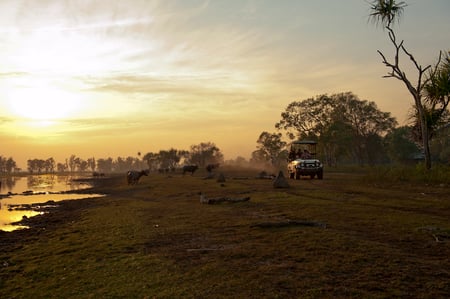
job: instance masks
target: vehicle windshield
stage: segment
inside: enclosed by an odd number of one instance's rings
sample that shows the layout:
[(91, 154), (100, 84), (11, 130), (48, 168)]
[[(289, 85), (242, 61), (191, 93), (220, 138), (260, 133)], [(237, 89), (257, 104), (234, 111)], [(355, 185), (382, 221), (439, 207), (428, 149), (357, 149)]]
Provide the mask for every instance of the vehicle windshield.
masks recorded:
[(316, 153), (316, 145), (317, 143), (313, 141), (299, 141), (291, 143), (289, 154), (289, 161), (292, 161), (298, 159), (311, 159), (315, 157)]

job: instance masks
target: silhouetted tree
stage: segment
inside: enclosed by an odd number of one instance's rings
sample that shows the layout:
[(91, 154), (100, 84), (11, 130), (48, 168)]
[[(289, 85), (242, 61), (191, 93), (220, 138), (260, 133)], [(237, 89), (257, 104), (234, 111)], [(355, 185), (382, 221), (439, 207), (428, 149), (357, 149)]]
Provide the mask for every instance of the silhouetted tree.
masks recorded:
[(110, 156), (109, 158), (103, 159), (102, 158), (97, 160), (97, 167), (99, 171), (104, 173), (108, 173), (112, 172), (113, 164), (113, 160)]
[[(404, 1), (388, 0), (377, 0), (371, 2), (371, 10), (370, 19), (387, 29), (389, 39), (395, 49), (393, 61), (389, 61), (379, 49), (378, 52), (382, 59), (383, 64), (391, 70), (383, 77), (391, 78), (395, 78), (403, 82), (414, 99), (414, 107), (417, 112), (417, 117), (419, 121), (420, 132), (425, 159), (425, 164), (427, 169), (431, 169), (431, 159), (429, 143), (430, 139), (429, 127), (427, 121), (428, 116), (426, 105), (424, 101), (424, 89), (433, 76), (433, 71), (431, 77), (424, 77), (425, 73), (431, 68), (431, 65), (424, 67), (420, 65), (412, 54), (408, 51), (404, 45), (404, 41), (398, 41), (393, 27), (394, 21), (400, 18), (406, 5)], [(417, 72), (416, 77), (413, 83), (400, 64), (400, 55), (405, 55), (412, 63)], [(435, 68), (438, 69), (441, 59), (442, 52), (440, 52), (438, 61)]]
[(71, 155), (69, 159), (68, 165), (70, 170), (70, 172), (74, 172), (76, 170), (77, 162), (77, 157), (75, 155)]
[(432, 146), (432, 156), (434, 160), (450, 165), (450, 123), (448, 123), (447, 126), (439, 128), (436, 132), (435, 136), (431, 142)]
[(256, 158), (261, 161), (261, 160), (270, 162), (271, 165), (276, 167), (278, 166), (287, 159), (288, 153), (286, 149), (286, 142), (282, 141), (282, 133), (269, 133), (265, 131), (260, 134), (260, 135), (257, 141), (257, 149), (252, 156)]
[(45, 168), (46, 161), (41, 159), (30, 159), (28, 160), (27, 161), (27, 167), (29, 172), (32, 173), (36, 172), (41, 173), (43, 168), (44, 170)]
[(143, 156), (143, 159), (146, 163), (149, 169), (154, 170), (158, 169), (159, 167), (159, 156), (157, 153), (149, 152)]
[(78, 168), (80, 172), (85, 172), (88, 168), (88, 162), (85, 160), (80, 158), (78, 161)]
[(180, 151), (173, 148), (172, 148), (168, 150), (161, 150), (158, 155), (160, 163), (160, 168), (164, 168), (165, 169), (167, 168), (172, 169), (176, 168), (182, 157), (184, 151)]
[(66, 172), (68, 170), (68, 166), (67, 163), (57, 163), (57, 166), (56, 167), (58, 172), (63, 173), (61, 172)]
[(415, 154), (419, 154), (420, 150), (414, 141), (412, 135), (412, 128), (407, 126), (403, 126), (395, 129), (391, 132), (385, 136), (385, 141), (387, 153), (390, 159), (395, 162), (401, 163), (405, 163), (412, 160)]
[(190, 163), (196, 164), (200, 167), (203, 167), (211, 163), (223, 163), (223, 155), (218, 147), (214, 143), (210, 142), (203, 142), (197, 145), (191, 145), (190, 156)]
[(5, 169), (7, 173), (11, 173), (12, 172), (16, 169), (17, 165), (13, 158), (11, 157), (10, 157), (6, 160), (5, 165)]
[(11, 173), (15, 170), (17, 166), (16, 163), (12, 157), (7, 158), (5, 157), (0, 156), (0, 173)]
[(369, 152), (377, 148), (368, 146), (369, 142), (373, 143), (377, 136), (382, 136), (394, 128), (397, 122), (388, 112), (383, 112), (378, 109), (375, 103), (360, 99), (350, 92), (330, 95), (322, 95), (302, 101), (291, 102), (281, 115), (283, 119), (274, 126), (280, 130), (286, 130), (288, 138), (296, 138), (317, 140), (327, 162), (331, 165), (336, 164), (339, 157), (345, 154), (353, 156), (362, 166), (366, 160), (370, 163), (374, 163), (374, 159), (378, 154)]
[(45, 165), (44, 163), (45, 170), (47, 173), (51, 172), (55, 172), (54, 171), (56, 165), (56, 163), (54, 159), (54, 158), (51, 157), (46, 160), (45, 161)]
[(3, 158), (1, 155), (0, 158), (0, 173), (5, 173), (6, 171), (6, 158)]
[[(428, 80), (425, 86), (425, 91), (424, 112), (426, 115), (427, 124), (430, 142), (433, 138), (435, 133), (443, 127), (446, 127), (450, 122), (450, 114), (448, 108), (450, 101), (450, 52), (447, 52), (444, 56), (439, 66), (431, 69), (427, 76)], [(418, 111), (416, 110), (414, 116), (414, 126), (420, 134), (420, 122), (418, 116)], [(417, 134), (419, 141), (421, 136)]]
[(96, 169), (96, 161), (94, 157), (90, 158), (87, 159), (88, 167), (89, 169), (90, 167), (90, 170), (94, 172)]

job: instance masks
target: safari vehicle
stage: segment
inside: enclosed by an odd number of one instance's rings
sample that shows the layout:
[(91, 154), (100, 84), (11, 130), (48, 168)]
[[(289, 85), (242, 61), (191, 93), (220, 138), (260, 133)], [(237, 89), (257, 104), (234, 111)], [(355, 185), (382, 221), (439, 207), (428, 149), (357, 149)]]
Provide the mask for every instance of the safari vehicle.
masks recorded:
[(318, 179), (323, 179), (323, 164), (316, 157), (317, 152), (316, 151), (317, 142), (308, 140), (293, 141), (290, 146), (290, 150), (288, 160), (288, 174), (291, 179), (299, 179), (303, 176), (310, 176), (312, 180), (316, 175)]

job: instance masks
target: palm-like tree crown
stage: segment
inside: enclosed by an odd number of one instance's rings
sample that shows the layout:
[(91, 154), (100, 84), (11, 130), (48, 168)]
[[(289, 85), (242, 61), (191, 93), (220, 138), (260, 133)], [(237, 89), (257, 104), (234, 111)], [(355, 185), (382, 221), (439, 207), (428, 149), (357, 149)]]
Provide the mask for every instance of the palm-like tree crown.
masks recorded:
[(371, 4), (371, 13), (369, 19), (373, 20), (376, 24), (380, 24), (385, 27), (389, 27), (395, 20), (400, 18), (402, 14), (404, 9), (408, 5), (403, 1), (398, 2), (395, 0), (374, 0)]

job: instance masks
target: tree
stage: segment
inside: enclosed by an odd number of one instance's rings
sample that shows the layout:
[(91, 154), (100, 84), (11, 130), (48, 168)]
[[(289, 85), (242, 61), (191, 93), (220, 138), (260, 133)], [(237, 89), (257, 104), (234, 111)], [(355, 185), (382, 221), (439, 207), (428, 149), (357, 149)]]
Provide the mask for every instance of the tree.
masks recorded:
[(448, 110), (448, 106), (450, 101), (450, 52), (447, 52), (441, 61), (440, 65), (431, 69), (427, 76), (428, 80), (425, 86), (425, 102), (424, 104), (430, 138), (430, 140), (433, 139), (434, 135), (439, 129), (448, 125), (450, 120), (450, 114)]
[(94, 157), (90, 158), (87, 159), (88, 167), (89, 168), (94, 172), (96, 168), (96, 161)]
[(98, 159), (97, 162), (97, 167), (99, 171), (105, 173), (109, 173), (112, 171), (113, 159), (110, 157), (106, 159)]
[(322, 149), (324, 157), (324, 161), (328, 166), (332, 166), (337, 167), (338, 163), (341, 157), (348, 156), (350, 155), (350, 149), (348, 145), (352, 143), (353, 131), (351, 126), (344, 121), (336, 120), (324, 128), (323, 132), (321, 132), (320, 139), (321, 146), (319, 147)]
[(374, 164), (380, 157), (379, 153), (382, 152), (382, 144), (380, 136), (390, 131), (396, 126), (397, 122), (394, 117), (391, 117), (390, 113), (380, 111), (374, 102), (370, 102), (366, 100), (359, 100), (357, 96), (349, 92), (333, 95), (331, 96), (335, 104), (335, 109), (332, 118), (334, 122), (338, 121), (347, 125), (350, 130), (351, 138), (350, 149), (352, 154), (358, 161), (363, 166), (366, 159), (369, 164)]
[(70, 170), (70, 172), (74, 172), (76, 168), (77, 164), (77, 159), (78, 159), (75, 155), (71, 155), (69, 159), (68, 165)]
[(68, 167), (67, 162), (65, 163), (57, 163), (57, 171), (61, 173), (62, 172), (63, 172), (67, 171)]
[(9, 157), (6, 161), (6, 166), (5, 164), (6, 170), (7, 173), (11, 173), (17, 166), (16, 163), (12, 157)]
[(46, 161), (42, 159), (30, 159), (28, 160), (27, 161), (28, 170), (31, 174), (32, 173), (36, 172), (41, 173), (42, 169), (45, 169)]
[(47, 173), (50, 172), (54, 172), (55, 166), (56, 166), (56, 162), (55, 162), (54, 158), (51, 157), (46, 160), (45, 161), (45, 165), (44, 163), (45, 170)]
[(223, 163), (223, 155), (218, 147), (214, 143), (210, 142), (203, 142), (197, 145), (191, 145), (190, 156), (190, 163), (196, 164), (200, 167), (203, 167), (211, 163)]
[(114, 164), (115, 164), (114, 167), (115, 171), (127, 171), (131, 169), (132, 167), (133, 162), (132, 160), (127, 158), (117, 157)]
[(263, 162), (269, 161), (271, 165), (276, 167), (280, 165), (282, 161), (286, 161), (288, 154), (286, 148), (286, 142), (282, 141), (282, 133), (269, 133), (265, 131), (260, 134), (260, 135), (257, 141), (257, 150), (251, 155), (256, 159)]
[(85, 172), (88, 168), (88, 161), (87, 161), (83, 159), (79, 159), (79, 161), (78, 168), (80, 172)]
[(275, 126), (278, 130), (285, 130), (289, 139), (302, 138), (315, 137), (320, 136), (322, 130), (332, 122), (331, 118), (334, 110), (333, 100), (328, 95), (320, 95), (313, 98), (309, 98), (305, 100), (291, 102), (287, 107), (284, 112), (281, 113), (281, 118), (280, 122), (276, 123)]
[(35, 168), (35, 160), (29, 159), (27, 161), (27, 170), (31, 173), (33, 173)]
[(419, 153), (419, 149), (412, 137), (412, 128), (407, 126), (403, 126), (393, 130), (393, 131), (386, 135), (385, 140), (386, 145), (387, 153), (389, 157), (392, 161), (401, 163), (405, 163), (411, 160), (415, 154)]
[(306, 138), (318, 141), (321, 150), (330, 166), (335, 165), (340, 157), (345, 154), (354, 157), (360, 164), (364, 164), (365, 160), (372, 164), (377, 154), (370, 151), (375, 151), (375, 147), (369, 147), (369, 141), (372, 145), (377, 138), (374, 136), (381, 136), (394, 128), (397, 122), (388, 112), (383, 112), (378, 109), (375, 103), (360, 99), (351, 92), (330, 95), (322, 95), (302, 101), (292, 102), (281, 115), (283, 119), (274, 126), (280, 130), (286, 130), (289, 138)]
[(6, 171), (6, 158), (3, 158), (1, 155), (0, 157), (0, 174), (3, 173), (7, 172)]
[(158, 155), (157, 153), (149, 152), (143, 156), (143, 160), (146, 162), (149, 169), (154, 170), (158, 168), (159, 168), (159, 160)]
[[(404, 41), (398, 41), (393, 28), (394, 21), (400, 18), (406, 5), (404, 1), (388, 0), (376, 0), (371, 3), (371, 13), (369, 17), (374, 22), (383, 26), (387, 29), (389, 38), (395, 49), (394, 59), (393, 62), (388, 60), (384, 54), (379, 50), (377, 51), (381, 57), (384, 65), (390, 69), (387, 75), (383, 77), (390, 78), (395, 78), (403, 82), (414, 99), (414, 105), (420, 125), (420, 131), (423, 149), (425, 156), (426, 169), (431, 169), (431, 159), (429, 143), (430, 137), (427, 121), (427, 114), (424, 102), (424, 88), (430, 79), (424, 76), (431, 66), (422, 67), (404, 45)], [(409, 77), (400, 65), (400, 56), (402, 54), (407, 56), (411, 61), (417, 72), (417, 78), (415, 78), (415, 84), (413, 84)], [(440, 52), (439, 58), (435, 68), (439, 67), (442, 52)]]
[(432, 143), (432, 157), (436, 160), (442, 163), (444, 163), (448, 165), (450, 164), (450, 124), (447, 124), (447, 126), (440, 128), (436, 133), (435, 138), (433, 138)]
[(167, 169), (175, 169), (184, 154), (184, 151), (179, 151), (173, 148), (172, 148), (168, 150), (160, 150), (158, 156), (159, 156), (160, 164), (160, 168)]

